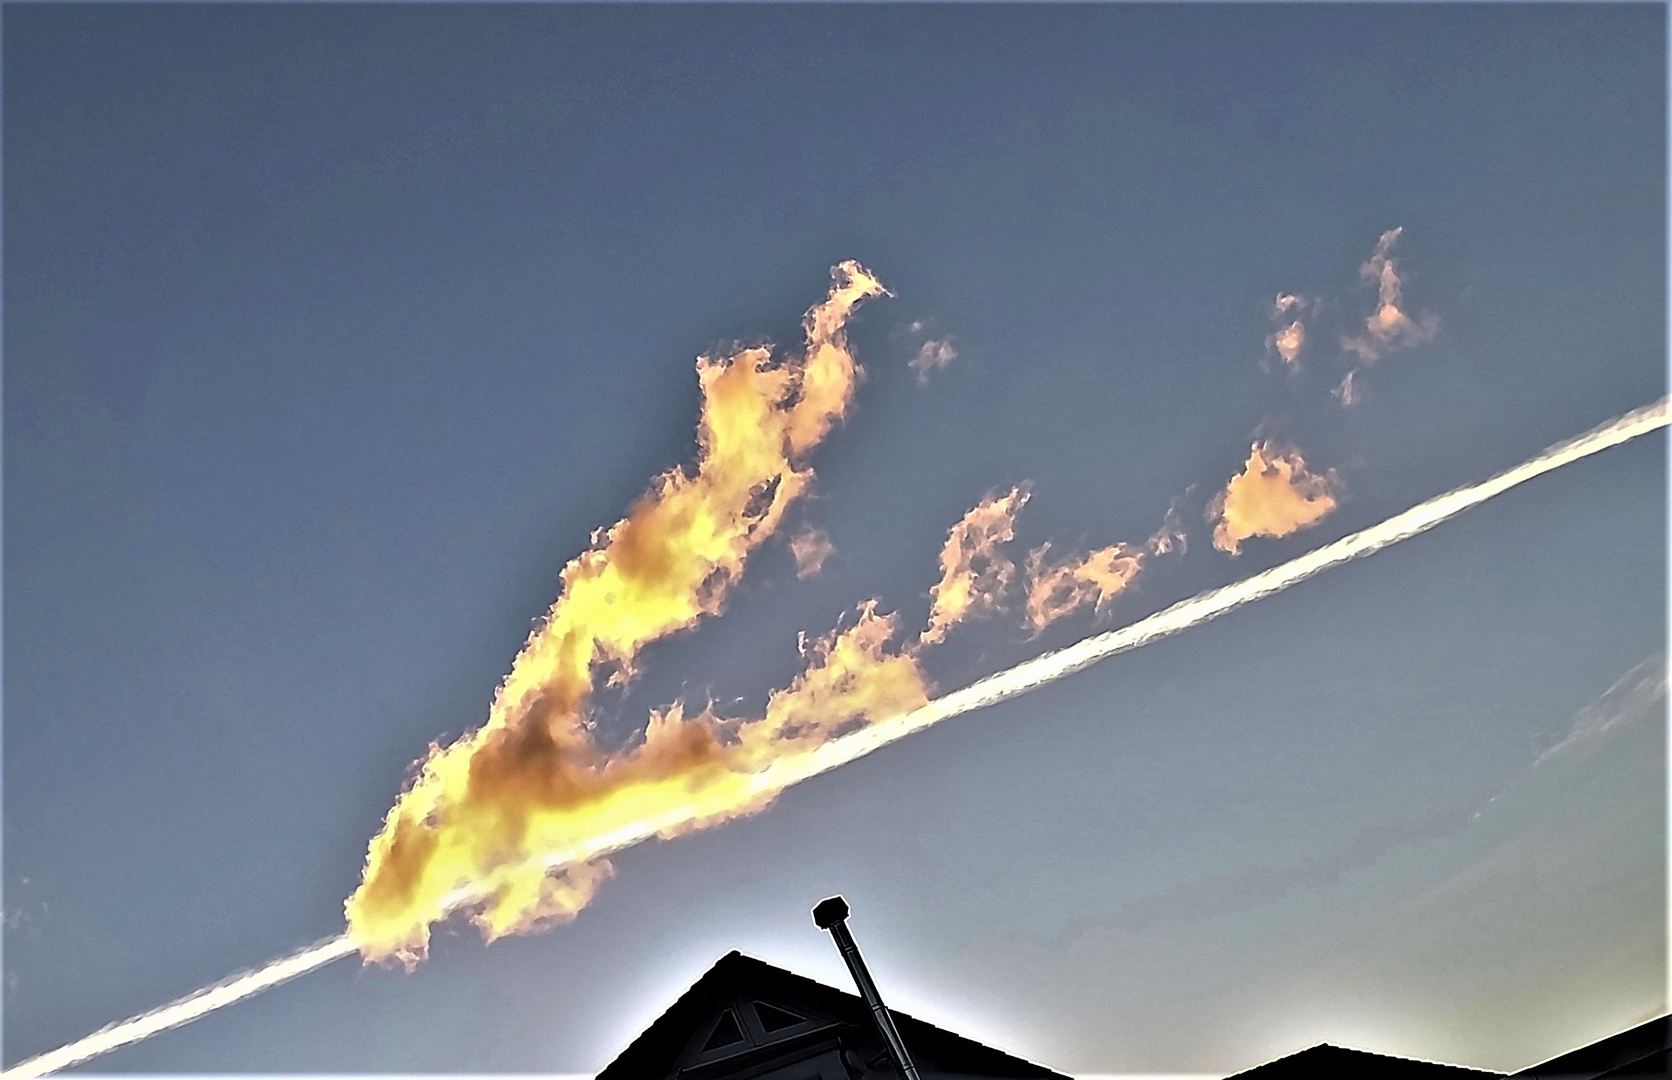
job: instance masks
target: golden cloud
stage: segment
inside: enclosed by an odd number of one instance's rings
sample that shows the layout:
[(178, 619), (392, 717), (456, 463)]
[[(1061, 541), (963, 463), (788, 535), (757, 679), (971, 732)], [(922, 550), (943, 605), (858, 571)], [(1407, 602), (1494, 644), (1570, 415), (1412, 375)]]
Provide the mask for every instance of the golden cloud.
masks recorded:
[(980, 616), (999, 609), (1015, 575), (1015, 566), (1000, 548), (1013, 539), (1015, 517), (1030, 496), (1026, 488), (1018, 485), (1002, 495), (990, 494), (969, 511), (950, 531), (939, 557), (943, 577), (931, 590), (931, 608), (928, 624), (920, 639), (930, 646), (944, 640), (949, 629), (968, 618)]
[(1143, 549), (1128, 544), (1117, 544), (1053, 563), (1046, 562), (1050, 547), (1048, 542), (1030, 552), (1027, 561), (1027, 620), (1036, 634), (1058, 619), (1084, 606), (1091, 605), (1099, 616), (1106, 614), (1115, 598), (1129, 586), (1142, 567), (1145, 554)]
[(1337, 506), (1338, 483), (1332, 471), (1321, 474), (1311, 472), (1297, 450), (1276, 448), (1270, 443), (1254, 443), (1244, 468), (1209, 505), (1206, 518), (1214, 525), (1213, 546), (1232, 555), (1238, 555), (1242, 541), (1254, 536), (1278, 538), (1317, 524)]

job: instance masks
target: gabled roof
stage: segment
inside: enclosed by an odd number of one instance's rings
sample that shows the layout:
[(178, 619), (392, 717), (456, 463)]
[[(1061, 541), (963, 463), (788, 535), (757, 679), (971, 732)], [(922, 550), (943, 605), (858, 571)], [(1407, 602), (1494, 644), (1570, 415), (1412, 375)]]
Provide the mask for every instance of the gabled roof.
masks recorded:
[[(605, 1068), (596, 1080), (654, 1080), (674, 1076), (684, 1065), (689, 1066), (700, 1035), (708, 1047), (724, 1047), (732, 1032), (724, 1027), (728, 1013), (757, 1039), (762, 1034), (761, 1021), (780, 1026), (763, 1040), (771, 1043), (759, 1051), (815, 1047), (824, 1039), (880, 1045), (869, 1010), (863, 999), (734, 951), (725, 955)], [(910, 1054), (923, 1072), (980, 1077), (1069, 1080), (1058, 1073), (890, 1009)], [(756, 1017), (738, 1015), (740, 1002), (749, 1002)], [(767, 1009), (788, 1014), (776, 1018)]]
[(1663, 1077), (1668, 1075), (1669, 1046), (1672, 1042), (1672, 1015), (1660, 1017), (1514, 1074), (1515, 1078), (1546, 1080), (1624, 1080), (1628, 1077)]
[(1485, 1080), (1503, 1075), (1460, 1067), (1376, 1054), (1323, 1044), (1310, 1048), (1235, 1075), (1231, 1080), (1329, 1080), (1351, 1077), (1355, 1080)]

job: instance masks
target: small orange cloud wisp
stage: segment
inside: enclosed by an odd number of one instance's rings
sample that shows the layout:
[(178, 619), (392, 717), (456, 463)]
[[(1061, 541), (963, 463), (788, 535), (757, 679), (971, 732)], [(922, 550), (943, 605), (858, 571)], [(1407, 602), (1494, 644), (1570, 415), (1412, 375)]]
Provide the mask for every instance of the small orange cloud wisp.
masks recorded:
[(1017, 486), (1002, 495), (988, 495), (952, 528), (939, 556), (942, 578), (931, 590), (931, 609), (927, 626), (920, 638), (923, 644), (932, 645), (943, 641), (951, 628), (969, 617), (978, 617), (998, 610), (1015, 577), (1015, 565), (1000, 547), (1013, 539), (1015, 518), (1030, 495), (1025, 487)]
[(1430, 313), (1415, 321), (1400, 307), (1403, 287), (1393, 249), (1403, 231), (1401, 227), (1383, 232), (1370, 258), (1361, 267), (1361, 277), (1376, 283), (1378, 294), (1377, 307), (1365, 321), (1365, 332), (1359, 335), (1343, 337), (1341, 343), (1344, 349), (1355, 354), (1365, 363), (1374, 362), (1393, 349), (1418, 345), (1433, 338), (1438, 327), (1437, 318)]
[(1271, 336), (1270, 343), (1286, 363), (1294, 365), (1297, 361), (1306, 341), (1304, 324), (1299, 320), (1294, 320)]
[(1284, 325), (1267, 339), (1268, 347), (1273, 348), (1291, 368), (1295, 367), (1306, 340), (1306, 327), (1298, 316), (1309, 304), (1308, 299), (1297, 294), (1278, 293), (1272, 307), (1271, 316), (1274, 321)]
[(1097, 617), (1107, 616), (1116, 597), (1130, 587), (1150, 557), (1186, 552), (1188, 539), (1179, 518), (1177, 498), (1168, 508), (1162, 523), (1142, 546), (1121, 543), (1048, 562), (1050, 542), (1031, 550), (1026, 561), (1026, 620), (1036, 635), (1057, 620), (1085, 606), (1092, 606)]
[(1098, 615), (1106, 614), (1115, 598), (1129, 586), (1142, 567), (1145, 551), (1129, 544), (1117, 544), (1046, 565), (1050, 544), (1046, 543), (1030, 552), (1026, 564), (1028, 582), (1026, 608), (1028, 624), (1036, 634), (1058, 619), (1089, 603)]
[(1211, 501), (1206, 517), (1215, 525), (1212, 541), (1215, 548), (1235, 556), (1244, 540), (1257, 536), (1279, 538), (1318, 523), (1337, 506), (1338, 485), (1333, 473), (1315, 474), (1309, 471), (1298, 451), (1279, 449), (1268, 443), (1254, 443), (1243, 471), (1231, 479), (1226, 488)]
[(853, 722), (875, 707), (895, 711), (920, 705), (926, 691), (914, 659), (884, 652), (891, 621), (865, 608), (856, 624), (813, 649), (810, 669), (752, 725), (685, 717), (676, 707), (658, 715), (639, 746), (612, 756), (600, 751), (590, 733), (587, 708), (596, 676), (625, 681), (641, 648), (717, 612), (752, 551), (775, 532), (786, 510), (814, 478), (805, 458), (843, 415), (862, 372), (848, 351), (843, 329), (856, 303), (886, 290), (862, 267), (849, 261), (835, 268), (829, 297), (807, 314), (805, 355), (775, 364), (768, 348), (753, 348), (696, 363), (703, 398), (697, 466), (664, 472), (618, 524), (594, 535), (592, 547), (563, 569), (561, 594), (526, 643), (497, 693), (486, 724), (446, 747), (433, 746), (370, 845), (362, 883), (345, 904), (350, 935), (366, 958), (417, 961), (427, 950), (430, 925), (465, 903), (490, 937), (531, 926), (578, 911), (609, 869), (596, 861), (551, 870), (541, 861), (548, 853), (584, 849), (581, 838), (655, 815), (658, 801), (678, 800), (712, 818), (738, 811), (730, 789), (767, 749), (800, 733)]

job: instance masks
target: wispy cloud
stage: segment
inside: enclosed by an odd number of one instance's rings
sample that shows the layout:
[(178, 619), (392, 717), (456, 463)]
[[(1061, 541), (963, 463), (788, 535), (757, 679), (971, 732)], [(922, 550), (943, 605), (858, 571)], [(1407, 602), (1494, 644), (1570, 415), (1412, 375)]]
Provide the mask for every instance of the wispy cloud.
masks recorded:
[(1416, 346), (1433, 338), (1438, 326), (1437, 317), (1428, 313), (1415, 320), (1401, 307), (1403, 284), (1398, 272), (1398, 261), (1392, 251), (1402, 232), (1401, 226), (1382, 233), (1370, 258), (1361, 267), (1360, 276), (1376, 284), (1378, 299), (1375, 310), (1366, 318), (1362, 334), (1343, 336), (1341, 343), (1344, 349), (1358, 356), (1363, 363), (1372, 363), (1394, 349)]
[(1280, 328), (1267, 338), (1267, 345), (1279, 355), (1288, 366), (1293, 367), (1298, 364), (1300, 354), (1306, 343), (1306, 327), (1299, 315), (1313, 303), (1299, 294), (1279, 293), (1274, 302), (1271, 315), (1273, 320), (1280, 324)]
[(928, 385), (930, 372), (948, 366), (958, 355), (950, 337), (925, 341), (908, 365), (915, 375), (920, 385)]
[(1122, 543), (1050, 560), (1051, 543), (1044, 543), (1030, 552), (1026, 562), (1026, 620), (1035, 634), (1066, 615), (1089, 605), (1099, 617), (1107, 615), (1115, 599), (1131, 586), (1149, 557), (1184, 552), (1188, 543), (1179, 511), (1180, 499), (1175, 499), (1169, 506), (1161, 524), (1142, 546)]
[(1618, 679), (1601, 697), (1578, 711), (1568, 731), (1560, 740), (1543, 751), (1534, 763), (1541, 764), (1559, 756), (1573, 753), (1598, 742), (1615, 732), (1652, 718), (1665, 718), (1668, 689), (1668, 668), (1666, 654), (1657, 654), (1640, 662)]
[(1100, 615), (1106, 614), (1114, 599), (1128, 587), (1141, 569), (1145, 553), (1143, 549), (1127, 544), (1117, 544), (1054, 562), (1047, 562), (1050, 546), (1048, 542), (1030, 552), (1027, 561), (1027, 616), (1030, 626), (1037, 633), (1056, 620), (1088, 604)]
[(985, 615), (999, 609), (1015, 577), (1015, 565), (1001, 547), (1013, 539), (1015, 517), (1030, 496), (1026, 486), (1016, 486), (1003, 494), (989, 494), (951, 529), (939, 558), (943, 576), (931, 590), (931, 613), (921, 639), (925, 645), (943, 641), (950, 629), (967, 618)]
[(1349, 369), (1332, 390), (1333, 396), (1346, 408), (1363, 400), (1362, 370), (1396, 350), (1415, 347), (1434, 339), (1438, 329), (1438, 317), (1431, 313), (1413, 314), (1405, 297), (1405, 284), (1395, 250), (1404, 229), (1398, 226), (1381, 234), (1369, 258), (1359, 267), (1359, 277), (1375, 288), (1375, 301), (1368, 314), (1345, 314), (1351, 310), (1364, 311), (1356, 303), (1297, 292), (1278, 292), (1267, 313), (1275, 329), (1265, 338), (1267, 351), (1281, 360), (1280, 366), (1292, 374), (1300, 372), (1302, 352), (1315, 348), (1312, 341), (1337, 336)]
[(1146, 542), (1146, 546), (1151, 554), (1164, 555), (1176, 552), (1182, 555), (1188, 548), (1188, 538), (1183, 526), (1179, 507), (1182, 499), (1174, 499), (1167, 510), (1162, 523)]
[(1359, 370), (1355, 368), (1347, 373), (1332, 393), (1344, 407), (1350, 407), (1356, 404), (1360, 399), (1360, 393), (1357, 386), (1356, 379)]
[(834, 550), (833, 545), (826, 534), (821, 530), (809, 527), (793, 535), (789, 542), (790, 549), (796, 561), (798, 578), (806, 578), (818, 574), (825, 561)]
[(1282, 865), (1254, 867), (1195, 879), (1127, 904), (1101, 926), (1135, 932), (1166, 921), (1195, 921), (1243, 911), (1280, 900), (1295, 891), (1324, 888), (1336, 884), (1349, 872), (1374, 865), (1396, 847), (1442, 838), (1464, 830), (1471, 818), (1468, 808), (1438, 810), (1416, 821), (1363, 826), (1346, 846), (1329, 854)]
[[(1376, 864), (1396, 848), (1441, 839), (1464, 832), (1488, 805), (1530, 779), (1525, 768), (1472, 811), (1468, 806), (1436, 810), (1416, 821), (1375, 824), (1361, 827), (1347, 845), (1331, 853), (1278, 865), (1266, 865), (1199, 877), (1124, 905), (1108, 918), (1068, 928), (1070, 938), (1096, 927), (1137, 932), (1164, 922), (1205, 920), (1273, 903), (1296, 891), (1331, 887), (1349, 873)], [(1602, 741), (1646, 721), (1665, 716), (1668, 690), (1667, 656), (1658, 653), (1636, 664), (1594, 701), (1579, 710), (1564, 738), (1544, 751), (1528, 769)]]

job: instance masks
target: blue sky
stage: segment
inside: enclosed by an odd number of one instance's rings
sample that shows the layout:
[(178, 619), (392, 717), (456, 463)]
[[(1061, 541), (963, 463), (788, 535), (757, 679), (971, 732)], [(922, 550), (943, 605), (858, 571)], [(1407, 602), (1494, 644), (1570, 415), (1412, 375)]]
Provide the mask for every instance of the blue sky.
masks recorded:
[[(1031, 481), (1015, 550), (1143, 542), (1177, 500), (1191, 547), (1148, 568), (1111, 616), (1121, 624), (1476, 479), (1666, 392), (1665, 10), (1656, 6), (866, 7), (38, 6), (5, 10), (4, 1060), (9, 1064), (338, 929), (371, 835), (427, 743), (473, 728), (564, 566), (661, 471), (694, 455), (697, 354), (760, 338), (791, 345), (837, 260), (858, 258), (896, 294), (861, 308), (851, 339), (868, 375), (847, 421), (819, 451), (809, 517), (835, 544), (821, 575), (799, 581), (787, 550), (763, 550), (721, 617), (647, 652), (644, 676), (599, 725), (620, 736), (676, 696), (757, 702), (797, 670), (796, 634), (822, 634), (868, 596), (920, 625), (946, 530), (987, 492)], [(1226, 1072), (1319, 1040), (1507, 1070), (1665, 1010), (1665, 701), (1535, 764), (1608, 689), (1666, 650), (1666, 441), (1660, 434), (1559, 471), (1408, 544), (999, 708), (962, 718), (797, 789), (760, 817), (625, 854), (594, 904), (568, 927), (488, 945), (459, 927), (414, 974), (342, 964), (97, 1063), (105, 1071), (593, 1071), (728, 948), (845, 985), (839, 962), (806, 910), (840, 890), (880, 981), (899, 1007), (1071, 1072)], [(1318, 526), (1226, 556), (1211, 547), (1203, 511), (1260, 437), (1278, 439), (1339, 478), (1340, 506)], [(1377, 361), (1351, 409), (1329, 394), (1347, 367), (1333, 334), (1374, 305), (1358, 268), (1395, 226), (1404, 304), (1438, 319), (1433, 339)], [(969, 625), (928, 661), (946, 689), (1103, 626), (1082, 611), (1033, 638), (1015, 617)], [(1325, 300), (1298, 375), (1267, 348), (1278, 292)], [(907, 364), (931, 338), (957, 352), (921, 386)]]

